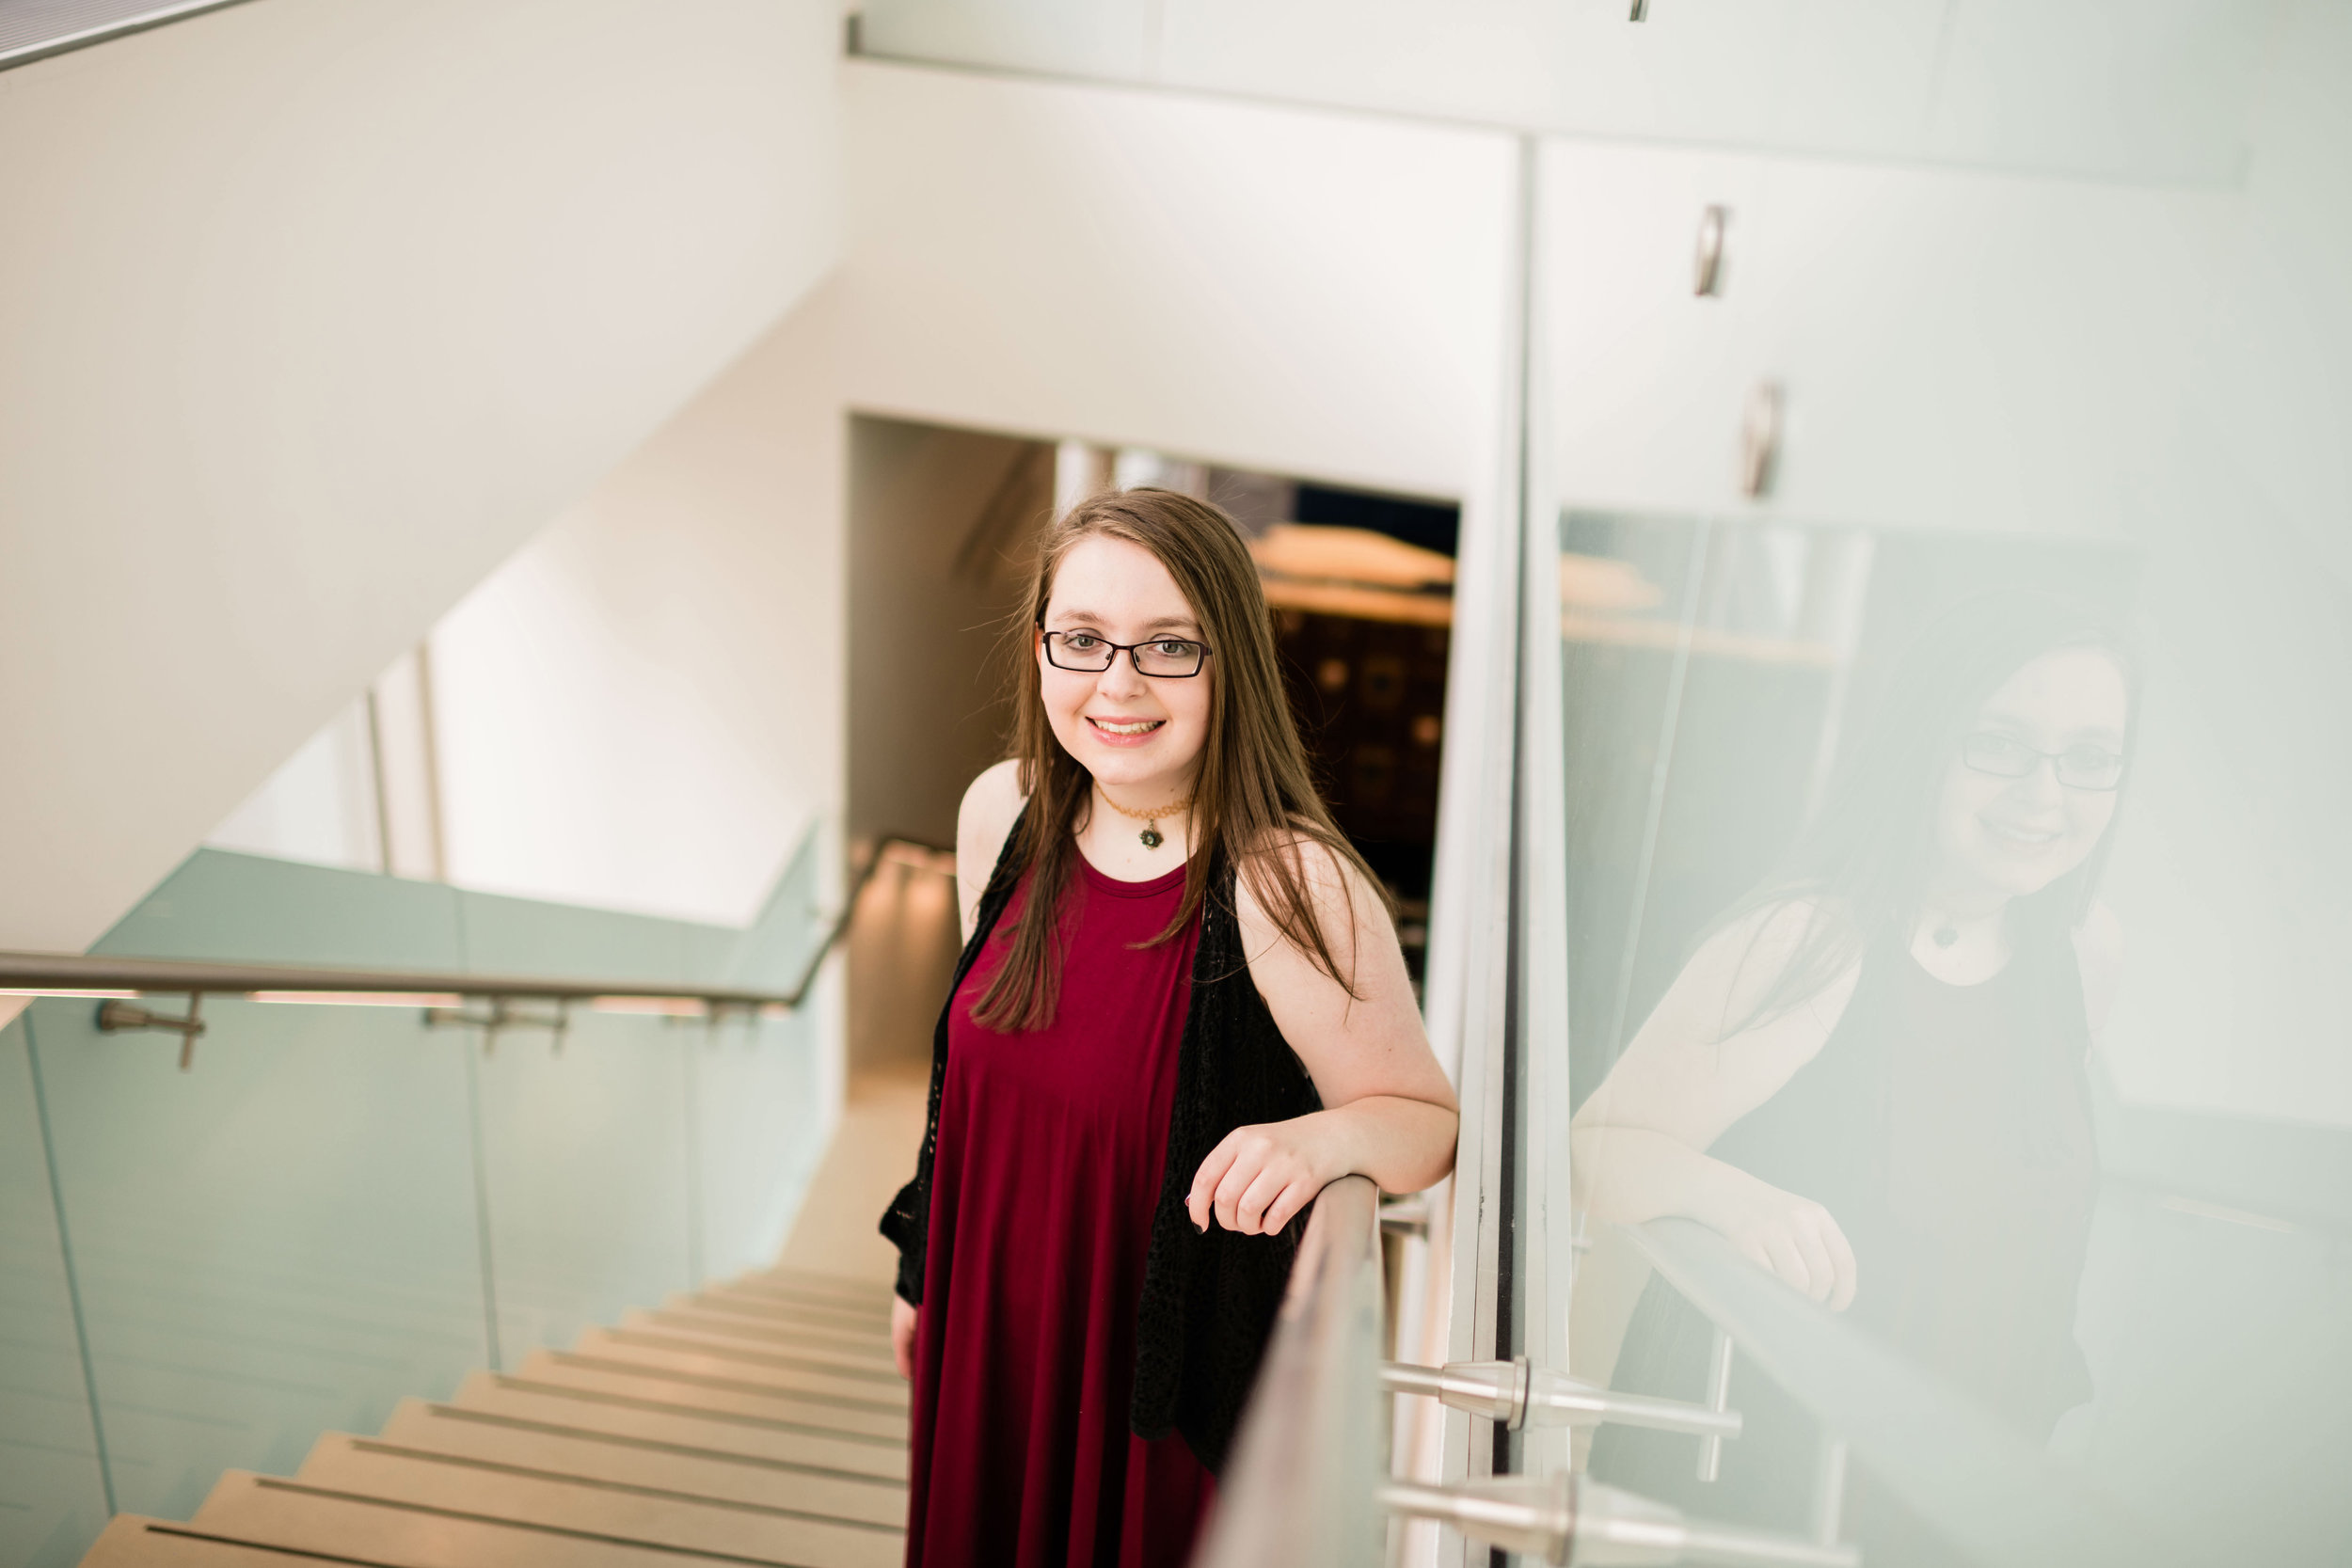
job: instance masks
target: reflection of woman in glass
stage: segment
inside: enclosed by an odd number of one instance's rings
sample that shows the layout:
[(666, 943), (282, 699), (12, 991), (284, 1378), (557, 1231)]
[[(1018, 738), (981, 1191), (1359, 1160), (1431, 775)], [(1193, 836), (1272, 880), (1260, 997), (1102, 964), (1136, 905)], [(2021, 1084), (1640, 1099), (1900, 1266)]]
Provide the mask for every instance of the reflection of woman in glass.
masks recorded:
[[(2134, 685), (2129, 658), (2092, 615), (2042, 596), (2006, 593), (1967, 601), (1929, 629), (1895, 675), (1879, 726), (1866, 736), (1780, 875), (1716, 925), (1576, 1119), (1573, 1145), (1579, 1198), (1594, 1219), (1628, 1223), (1677, 1214), (1708, 1224), (1760, 1266), (1864, 1325), (2037, 1437), (2091, 1391), (2072, 1327), (2097, 1176), (2085, 1067), (2117, 970), (2113, 920), (2092, 895), (2125, 768)], [(1630, 1324), (1613, 1379), (1620, 1386), (1698, 1398), (1710, 1338), (1707, 1323), (1654, 1281)], [(1692, 1475), (1688, 1445), (1604, 1428), (1592, 1456), (1595, 1473), (1661, 1492)], [(1750, 1437), (1726, 1450), (1725, 1484), (1709, 1503), (1785, 1513), (1786, 1480), (1752, 1414)]]

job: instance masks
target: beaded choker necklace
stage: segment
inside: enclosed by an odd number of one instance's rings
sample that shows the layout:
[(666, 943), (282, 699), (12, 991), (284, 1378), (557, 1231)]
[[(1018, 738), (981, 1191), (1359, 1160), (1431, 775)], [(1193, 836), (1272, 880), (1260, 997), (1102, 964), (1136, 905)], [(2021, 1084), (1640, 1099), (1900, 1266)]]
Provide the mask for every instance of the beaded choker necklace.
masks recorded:
[(1145, 823), (1138, 839), (1146, 848), (1156, 849), (1166, 841), (1156, 826), (1157, 819), (1183, 815), (1189, 809), (1192, 800), (1190, 795), (1176, 802), (1148, 811), (1130, 810), (1114, 800), (1097, 784), (1096, 792), (1116, 813)]

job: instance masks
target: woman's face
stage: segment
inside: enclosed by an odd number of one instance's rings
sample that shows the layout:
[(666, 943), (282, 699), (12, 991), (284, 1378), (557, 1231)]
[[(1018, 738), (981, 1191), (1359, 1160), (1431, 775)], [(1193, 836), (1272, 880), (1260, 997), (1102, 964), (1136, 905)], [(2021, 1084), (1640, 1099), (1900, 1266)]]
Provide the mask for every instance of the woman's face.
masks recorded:
[(2097, 648), (2066, 648), (2046, 653), (2022, 667), (1981, 705), (1964, 747), (1947, 765), (1937, 815), (1937, 839), (1943, 869), (1936, 890), (1947, 896), (2023, 896), (2039, 891), (2083, 863), (2110, 823), (2117, 804), (2115, 790), (2082, 786), (2102, 779), (2101, 763), (2121, 760), (2129, 715), (2129, 695), (2123, 673), (2111, 655)]
[(1059, 744), (1124, 804), (1139, 807), (1167, 803), (1188, 793), (1208, 734), (1214, 654), (1192, 677), (1141, 675), (1129, 653), (1121, 652), (1100, 673), (1062, 669), (1049, 659), (1045, 633), (1132, 645), (1164, 639), (1204, 641), (1203, 629), (1168, 570), (1151, 552), (1127, 541), (1096, 535), (1083, 540), (1063, 556), (1035, 649), (1046, 715)]

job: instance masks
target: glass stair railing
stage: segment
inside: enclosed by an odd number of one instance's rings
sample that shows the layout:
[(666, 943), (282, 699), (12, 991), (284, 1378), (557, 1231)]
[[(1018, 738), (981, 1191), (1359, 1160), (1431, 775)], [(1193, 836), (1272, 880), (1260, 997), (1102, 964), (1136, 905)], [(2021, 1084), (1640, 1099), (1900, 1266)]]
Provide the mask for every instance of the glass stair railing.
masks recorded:
[[(436, 885), (201, 850), (85, 958), (0, 957), (0, 991), (42, 993), (0, 1032), (0, 1563), (75, 1562), (115, 1515), (218, 1518), (229, 1496), (282, 1492), (321, 1432), (384, 1432), (406, 1401), (492, 1395), (514, 1423), (601, 1432), (616, 1443), (652, 1404), (703, 1409), (704, 1448), (733, 1424), (779, 1465), (898, 1475), (903, 1450), (825, 1464), (796, 1455), (800, 1427), (883, 1436), (897, 1446), (904, 1388), (877, 1347), (879, 1295), (788, 1311), (771, 1299), (840, 1289), (750, 1275), (771, 1262), (825, 1146), (836, 1097), (807, 994), (849, 909), (877, 865), (933, 874), (930, 853), (884, 841), (850, 890), (842, 918), (817, 911), (815, 841), (803, 844), (761, 919), (743, 931), (500, 897)], [(668, 1395), (642, 1387), (649, 1364), (668, 1367)], [(795, 1387), (793, 1411), (773, 1408), (774, 1388)]]

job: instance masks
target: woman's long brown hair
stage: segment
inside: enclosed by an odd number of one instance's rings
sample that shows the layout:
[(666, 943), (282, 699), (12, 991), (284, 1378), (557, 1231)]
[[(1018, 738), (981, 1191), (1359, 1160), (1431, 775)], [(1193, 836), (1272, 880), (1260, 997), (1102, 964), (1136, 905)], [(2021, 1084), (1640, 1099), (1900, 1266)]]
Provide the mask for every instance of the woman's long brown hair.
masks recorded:
[[(1335, 824), (1315, 787), (1279, 669), (1269, 613), (1253, 562), (1231, 519), (1213, 504), (1173, 491), (1143, 488), (1101, 494), (1079, 503), (1046, 529), (1029, 593), (1007, 628), (1015, 717), (1011, 749), (1027, 806), (1016, 829), (1008, 869), (1029, 869), (1031, 883), (1009, 935), (1009, 952), (972, 1014), (977, 1022), (1000, 1032), (1037, 1029), (1051, 1023), (1058, 1000), (1061, 949), (1056, 923), (1076, 852), (1074, 835), (1091, 806), (1092, 778), (1055, 737), (1045, 714), (1036, 646), (1059, 566), (1075, 546), (1092, 537), (1115, 538), (1141, 546), (1165, 565), (1187, 602), (1211, 652), (1202, 677), (1210, 682), (1209, 721), (1191, 804), (1191, 840), (1184, 896), (1174, 919), (1154, 942), (1171, 941), (1192, 926), (1226, 867), (1234, 868), (1284, 938), (1355, 997), (1354, 974), (1343, 974), (1315, 911), (1301, 851), (1317, 845), (1375, 890), (1382, 886)], [(1353, 878), (1343, 878), (1350, 920), (1354, 919)]]

